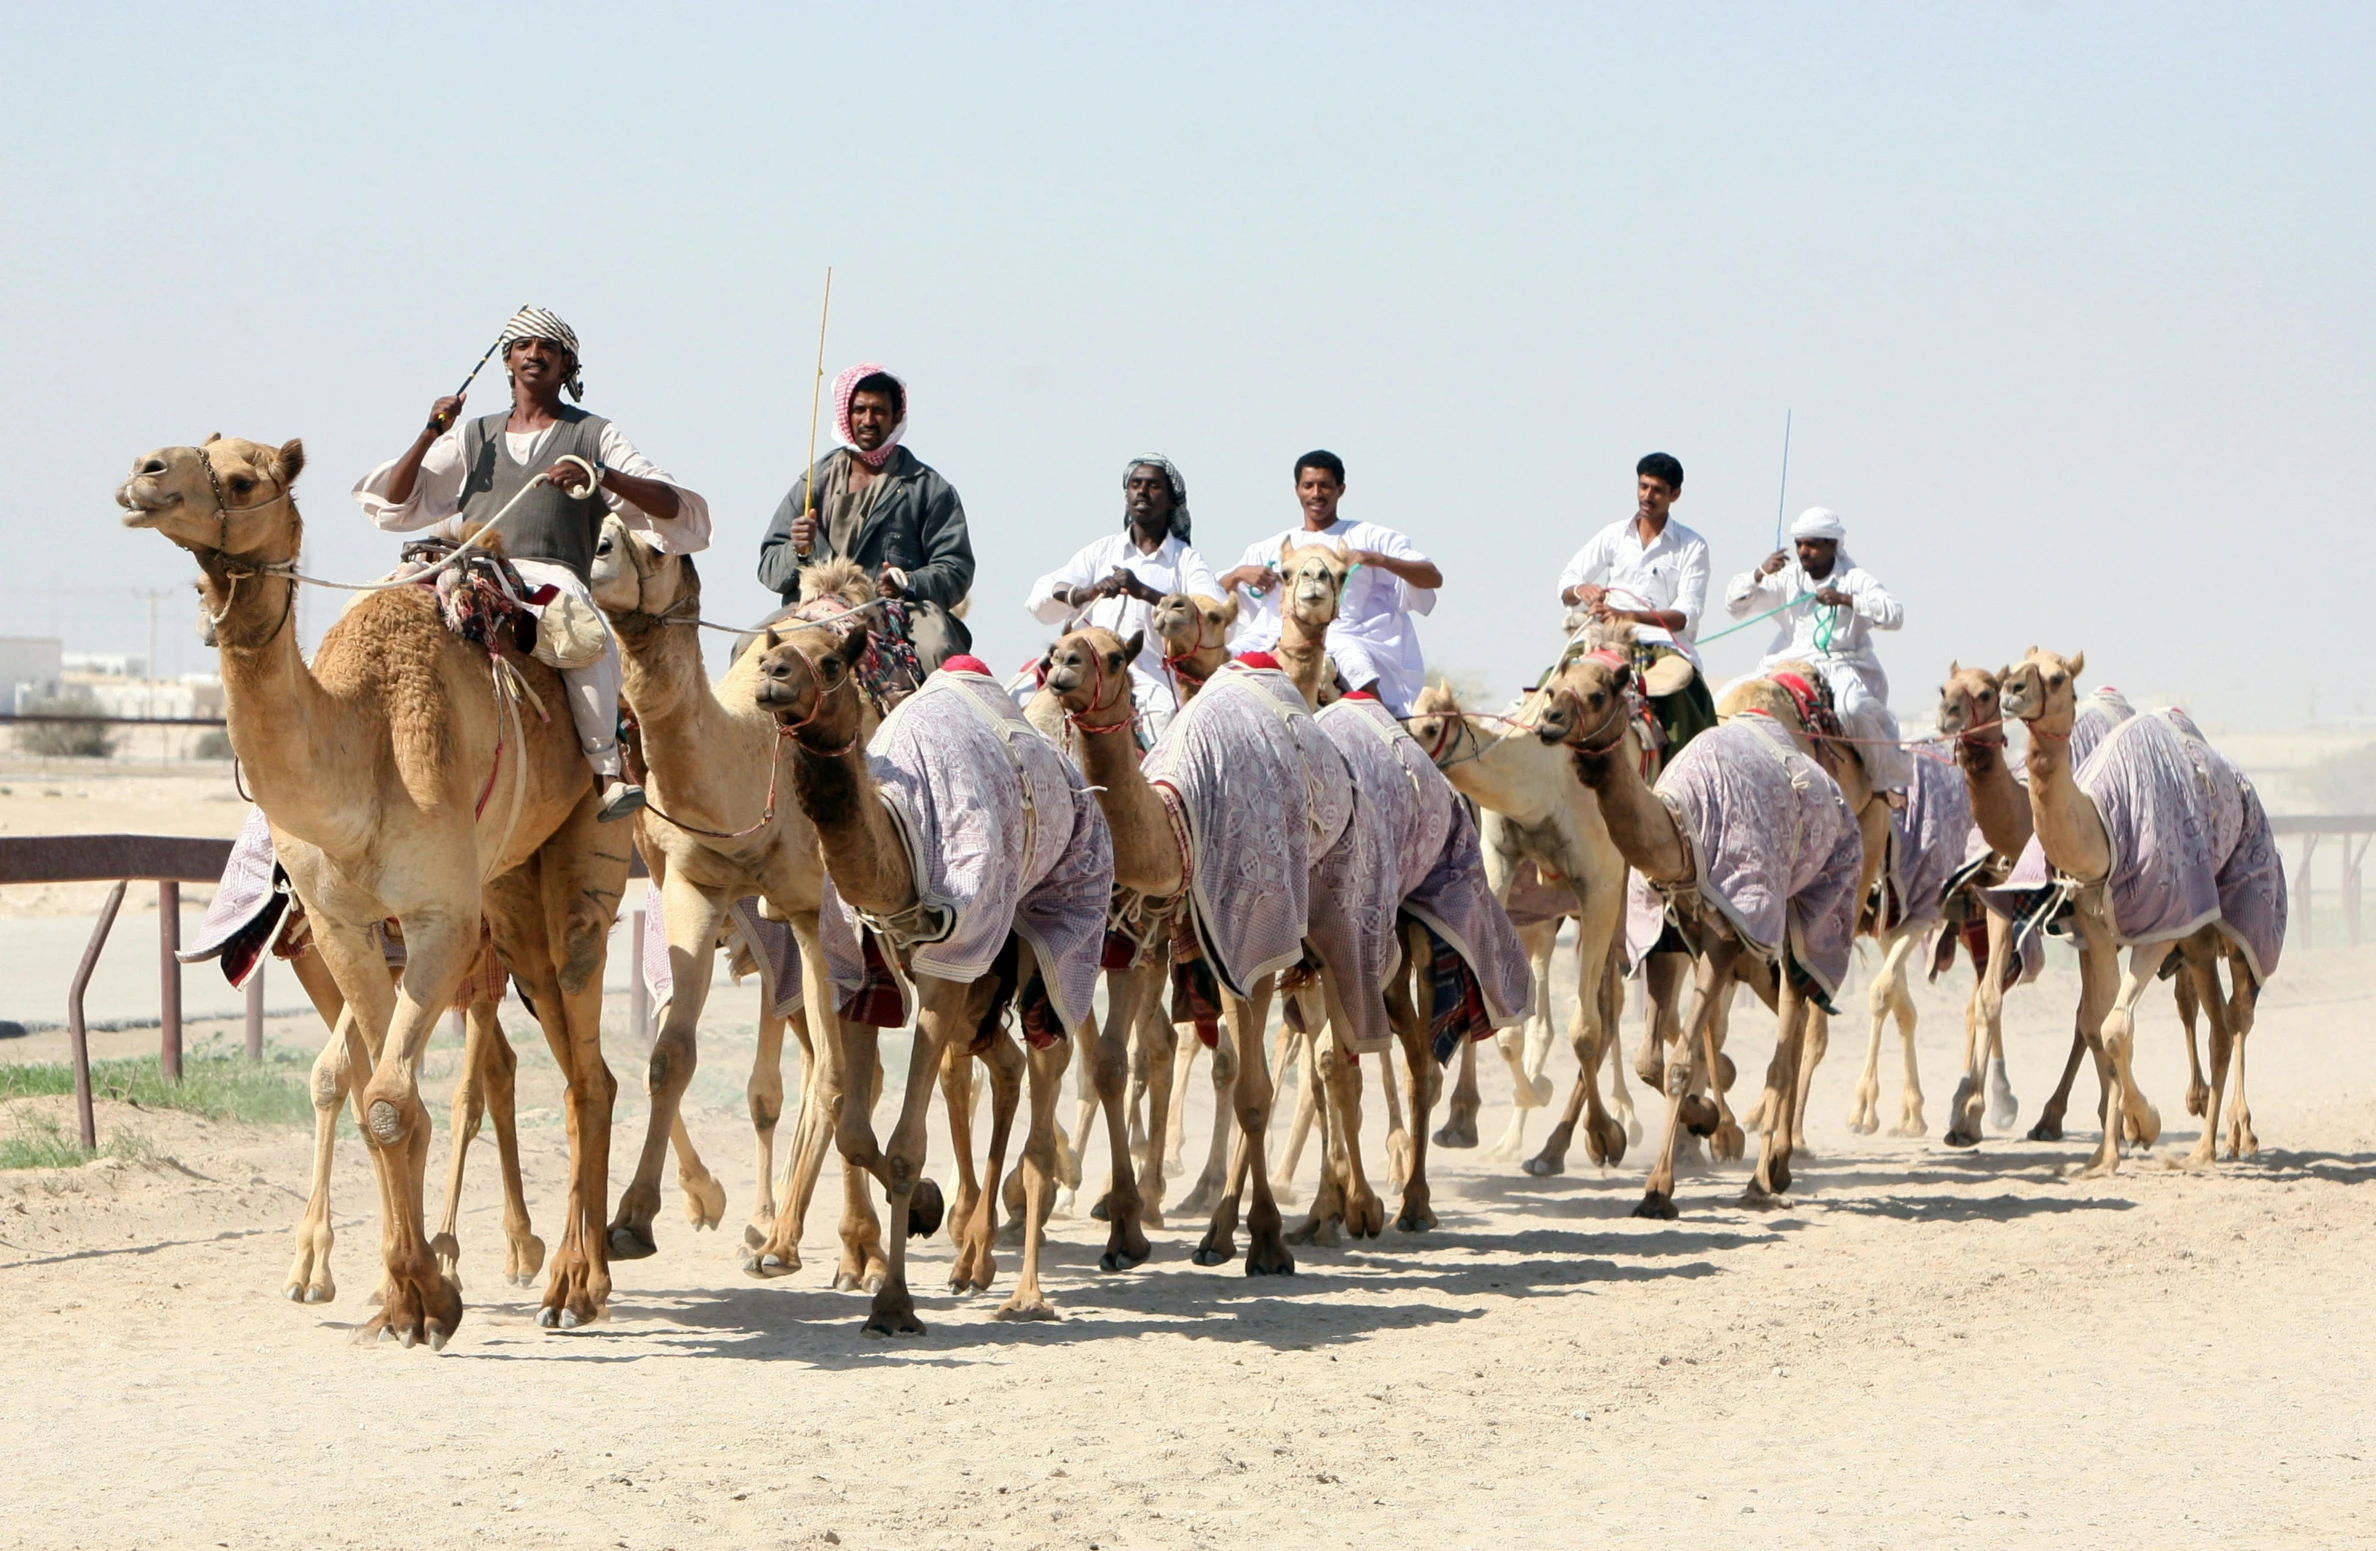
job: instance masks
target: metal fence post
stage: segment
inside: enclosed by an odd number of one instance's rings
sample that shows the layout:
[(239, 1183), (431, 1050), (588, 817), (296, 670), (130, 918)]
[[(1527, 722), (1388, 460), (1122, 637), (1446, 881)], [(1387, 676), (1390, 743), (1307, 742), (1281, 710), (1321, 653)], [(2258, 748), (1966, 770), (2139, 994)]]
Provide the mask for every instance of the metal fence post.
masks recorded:
[(165, 1080), (178, 1083), (182, 1077), (182, 996), (181, 966), (176, 955), (179, 945), (179, 882), (165, 881), (159, 883), (161, 986), (161, 1026), (160, 1063)]
[(271, 954), (267, 951), (259, 960), (244, 989), (244, 1023), (246, 1056), (250, 1062), (260, 1064), (263, 1059), (263, 1031), (265, 1000), (265, 977)]
[(75, 1088), (80, 1146), (87, 1152), (96, 1149), (95, 1119), (87, 1034), (84, 1012), (84, 995), (126, 893), (127, 883), (119, 880), (111, 888), (71, 985), (68, 1003), (68, 1021)]

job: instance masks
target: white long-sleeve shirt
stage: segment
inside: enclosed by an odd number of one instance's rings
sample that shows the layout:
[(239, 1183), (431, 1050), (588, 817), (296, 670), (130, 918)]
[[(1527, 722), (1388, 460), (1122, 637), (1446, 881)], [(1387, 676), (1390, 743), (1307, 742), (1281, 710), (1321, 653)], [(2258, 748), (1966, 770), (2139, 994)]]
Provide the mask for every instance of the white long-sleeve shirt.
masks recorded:
[[(1168, 535), (1152, 554), (1142, 552), (1128, 531), (1113, 533), (1084, 547), (1056, 570), (1036, 580), (1024, 606), (1041, 624), (1060, 625), (1073, 618), (1075, 608), (1055, 598), (1059, 588), (1084, 589), (1106, 579), (1116, 568), (1127, 570), (1160, 595), (1181, 592), (1220, 598), (1221, 588), (1201, 555), (1176, 535)], [(1152, 606), (1133, 597), (1117, 596), (1097, 600), (1079, 619), (1078, 626), (1108, 629), (1126, 641), (1133, 632), (1144, 632), (1145, 641), (1132, 669), (1137, 706), (1168, 714), (1178, 708), (1175, 690), (1163, 666), (1163, 643), (1151, 627)]]
[(1647, 547), (1640, 540), (1636, 519), (1630, 516), (1599, 531), (1571, 559), (1559, 577), (1557, 593), (1563, 600), (1569, 589), (1591, 584), (1622, 590), (1623, 595), (1611, 600), (1613, 607), (1626, 610), (1680, 611), (1685, 621), (1680, 633), (1640, 624), (1636, 635), (1644, 641), (1669, 641), (1698, 665), (1695, 637), (1705, 605), (1710, 573), (1709, 548), (1702, 535), (1670, 518)]
[[(389, 499), (389, 484), (398, 459), (377, 466), (354, 486), (353, 494), (369, 519), (383, 531), (409, 532), (441, 523), (450, 524), (440, 536), (460, 539), (457, 517), (464, 475), (461, 422), (432, 441), (423, 458), (410, 499), (400, 503)], [(603, 424), (597, 451), (602, 464), (623, 474), (668, 484), (679, 495), (677, 515), (663, 519), (608, 491), (601, 492), (606, 503), (631, 530), (651, 534), (662, 551), (683, 554), (706, 549), (712, 530), (707, 500), (679, 484), (636, 449), (613, 423)], [(539, 449), (550, 437), (553, 427), (529, 433), (504, 432), (507, 452), (523, 467), (536, 468)]]
[[(1437, 591), (1414, 587), (1381, 567), (1361, 566), (1348, 575), (1337, 618), (1328, 631), (1329, 651), (1354, 687), (1359, 687), (1366, 670), (1376, 674), (1380, 699), (1396, 716), (1404, 715), (1425, 681), (1425, 663), (1411, 616), (1432, 613)], [(1340, 519), (1322, 531), (1293, 528), (1248, 547), (1238, 564), (1278, 568), (1284, 546), (1340, 539), (1349, 549), (1373, 551), (1402, 561), (1427, 562), (1428, 558), (1401, 532), (1368, 522)], [(1241, 612), (1231, 643), (1237, 651), (1268, 650), (1281, 636), (1280, 588), (1275, 586), (1260, 595), (1240, 587)]]
[[(1878, 700), (1887, 701), (1887, 679), (1872, 645), (1872, 632), (1898, 630), (1904, 621), (1902, 607), (1871, 574), (1853, 565), (1844, 552), (1836, 558), (1830, 576), (1811, 579), (1795, 559), (1769, 577), (1750, 571), (1732, 578), (1725, 595), (1729, 614), (1743, 619), (1795, 600), (1787, 610), (1774, 616), (1776, 634), (1759, 668), (1762, 673), (1786, 661), (1801, 660), (1819, 668), (1844, 667), (1855, 669)], [(1847, 594), (1852, 601), (1848, 608), (1816, 604), (1810, 595), (1826, 587)], [(1826, 619), (1830, 620), (1828, 645), (1821, 644)]]

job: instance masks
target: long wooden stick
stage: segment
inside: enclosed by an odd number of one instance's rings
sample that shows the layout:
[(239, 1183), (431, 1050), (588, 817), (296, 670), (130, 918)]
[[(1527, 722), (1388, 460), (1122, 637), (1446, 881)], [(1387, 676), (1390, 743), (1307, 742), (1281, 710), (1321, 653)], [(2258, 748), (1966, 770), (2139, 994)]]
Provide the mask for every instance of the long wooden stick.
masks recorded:
[[(818, 349), (812, 391), (812, 408), (809, 429), (807, 475), (807, 499), (805, 515), (811, 523), (812, 535), (818, 508), (818, 497), (815, 452), (818, 418), (824, 370), (827, 322), (829, 318), (832, 269), (829, 265), (825, 274), (824, 299), (821, 311)], [(796, 552), (804, 560), (811, 551), (811, 545), (801, 545)]]
[(1777, 552), (1782, 548), (1787, 494), (1787, 477), (1791, 437), (1791, 424), (1794, 412), (1786, 408), (1785, 442), (1782, 457), (1780, 489), (1778, 493), (1775, 543)]

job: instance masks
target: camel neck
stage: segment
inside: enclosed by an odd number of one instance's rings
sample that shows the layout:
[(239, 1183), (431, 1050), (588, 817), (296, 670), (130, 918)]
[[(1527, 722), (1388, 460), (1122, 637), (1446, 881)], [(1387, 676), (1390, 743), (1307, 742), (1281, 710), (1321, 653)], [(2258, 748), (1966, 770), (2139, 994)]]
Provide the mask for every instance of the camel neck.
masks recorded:
[(1627, 862), (1654, 883), (1671, 884), (1689, 882), (1693, 874), (1690, 857), (1674, 815), (1641, 778), (1634, 735), (1629, 731), (1616, 747), (1602, 754), (1573, 752), (1575, 774), (1594, 792), (1611, 839)]
[(642, 754), (651, 797), (669, 815), (708, 828), (732, 831), (763, 810), (774, 760), (780, 758), (773, 720), (754, 704), (738, 711), (721, 702), (708, 678), (695, 629), (654, 625), (640, 630), (615, 630), (621, 649), (621, 694), (643, 731)]
[(1144, 775), (1134, 733), (1128, 725), (1109, 731), (1087, 731), (1074, 725), (1083, 772), (1094, 787), (1112, 837), (1117, 886), (1162, 899), (1178, 892), (1185, 882), (1167, 808)]
[(345, 779), (376, 745), (352, 734), (348, 714), (352, 708), (326, 690), (309, 669), (300, 650), (289, 587), (277, 578), (248, 577), (227, 588), (210, 573), (201, 591), (201, 605), (215, 616), (227, 731), (238, 765), (257, 805), (283, 830), (326, 849), (349, 839), (356, 813), (336, 808), (332, 798), (370, 784), (367, 778)]
[(1317, 711), (1319, 691), (1327, 669), (1326, 624), (1315, 628), (1305, 623), (1290, 609), (1282, 614), (1281, 637), (1275, 652), (1283, 669), (1302, 695), (1308, 707)]
[(856, 746), (832, 755), (817, 753), (795, 738), (791, 769), (794, 799), (816, 830), (824, 864), (840, 896), (856, 909), (883, 916), (906, 909), (916, 898), (912, 868), (903, 843), (885, 809), (862, 747)]
[(1957, 745), (1956, 760), (1965, 780), (1975, 820), (1991, 850), (2008, 858), (2017, 858), (2035, 832), (2028, 797), (2013, 777), (2003, 744), (1966, 741)]
[(2110, 870), (2109, 848), (2100, 814), (2092, 798), (2077, 787), (2070, 765), (2067, 728), (2059, 731), (2032, 723), (2026, 761), (2029, 800), (2036, 837), (2054, 870), (2087, 883), (2099, 879)]

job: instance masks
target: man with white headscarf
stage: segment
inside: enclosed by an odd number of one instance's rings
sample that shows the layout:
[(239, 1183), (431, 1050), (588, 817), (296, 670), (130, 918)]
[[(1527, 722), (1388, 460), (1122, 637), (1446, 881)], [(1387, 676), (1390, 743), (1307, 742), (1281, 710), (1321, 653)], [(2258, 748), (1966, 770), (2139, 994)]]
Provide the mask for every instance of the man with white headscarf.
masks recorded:
[(1873, 576), (1856, 565), (1844, 549), (1845, 528), (1837, 512), (1817, 506), (1802, 513), (1791, 526), (1792, 550), (1773, 552), (1756, 571), (1733, 577), (1725, 595), (1729, 614), (1740, 619), (1775, 610), (1776, 634), (1759, 668), (1762, 673), (1791, 662), (1807, 662), (1825, 677), (1844, 726), (1874, 783), (1883, 793), (1903, 794), (1912, 782), (1912, 765), (1887, 702), (1888, 681), (1872, 645), (1873, 631), (1896, 631), (1903, 623), (1902, 607)]
[(1024, 606), (1040, 623), (1067, 628), (1103, 627), (1127, 642), (1135, 632), (1142, 637), (1141, 651), (1130, 669), (1142, 733), (1150, 740), (1161, 735), (1179, 706), (1177, 690), (1164, 655), (1164, 644), (1151, 627), (1153, 606), (1170, 593), (1189, 593), (1219, 599), (1223, 593), (1205, 561), (1190, 544), (1191, 521), (1184, 478), (1168, 459), (1152, 455), (1133, 460), (1123, 470), (1125, 519), (1121, 530), (1085, 546), (1060, 568), (1037, 579)]
[(959, 614), (970, 592), (975, 567), (963, 505), (950, 483), (901, 444), (910, 417), (907, 385), (878, 362), (862, 362), (845, 370), (834, 383), (834, 424), (838, 447), (798, 480), (780, 504), (762, 540), (757, 576), (789, 605), (800, 603), (800, 569), (827, 559), (846, 558), (875, 575), (878, 595), (907, 603), (910, 637), (923, 667), (929, 671), (949, 656), (970, 651), (971, 637)]
[[(374, 469), (353, 488), (358, 503), (380, 529), (401, 532), (442, 524), (441, 535), (452, 539), (501, 512), (541, 473), (549, 479), (523, 496), (499, 529), (503, 551), (531, 587), (551, 586), (581, 602), (587, 619), (602, 621), (589, 590), (590, 568), (605, 514), (616, 513), (629, 529), (648, 534), (662, 551), (684, 554), (706, 548), (711, 530), (707, 503), (654, 465), (609, 421), (561, 400), (583, 398), (579, 341), (570, 326), (545, 308), (523, 307), (508, 323), (498, 343), (513, 395), (510, 410), (459, 423), (463, 394), (436, 399), (425, 426), (405, 454)], [(617, 737), (620, 662), (605, 621), (604, 654), (586, 667), (561, 670), (570, 709), (584, 751), (603, 787), (603, 821), (619, 819), (645, 805), (644, 793), (623, 779)], [(577, 455), (597, 470), (598, 489), (581, 498), (568, 493), (585, 485), (583, 472), (559, 459)]]

